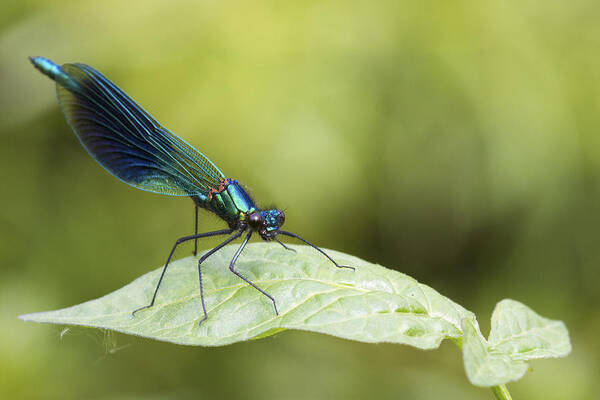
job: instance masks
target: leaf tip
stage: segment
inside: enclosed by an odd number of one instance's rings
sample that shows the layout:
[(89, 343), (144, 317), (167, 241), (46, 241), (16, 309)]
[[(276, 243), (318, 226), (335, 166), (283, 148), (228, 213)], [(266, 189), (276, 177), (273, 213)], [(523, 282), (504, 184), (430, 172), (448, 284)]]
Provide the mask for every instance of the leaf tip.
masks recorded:
[(33, 320), (31, 317), (32, 314), (21, 314), (23, 315), (18, 315), (17, 318), (23, 321), (29, 322)]

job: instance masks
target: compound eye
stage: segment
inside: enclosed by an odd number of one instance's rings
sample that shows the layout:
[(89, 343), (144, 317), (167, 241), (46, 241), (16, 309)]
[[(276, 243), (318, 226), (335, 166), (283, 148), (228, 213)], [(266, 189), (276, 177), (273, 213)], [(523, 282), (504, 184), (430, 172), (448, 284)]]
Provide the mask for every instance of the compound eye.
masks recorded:
[(262, 219), (259, 213), (253, 213), (248, 217), (249, 223), (255, 226), (260, 224), (262, 220)]
[(285, 221), (285, 216), (283, 212), (284, 211), (278, 210), (278, 212), (276, 216), (277, 222), (279, 226), (283, 225), (283, 224)]

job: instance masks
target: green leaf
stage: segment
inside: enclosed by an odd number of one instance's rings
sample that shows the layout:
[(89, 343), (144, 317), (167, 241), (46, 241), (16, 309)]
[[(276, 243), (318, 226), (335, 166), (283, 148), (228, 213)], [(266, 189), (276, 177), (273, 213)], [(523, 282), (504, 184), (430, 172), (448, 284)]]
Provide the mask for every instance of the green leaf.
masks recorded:
[(484, 339), (474, 321), (464, 320), (462, 325), (464, 334), (463, 341), (463, 354), (466, 372), (472, 384), (479, 386), (493, 386), (520, 379), (528, 369), (528, 364), (524, 361), (540, 358), (563, 357), (570, 353), (571, 347), (566, 326), (560, 321), (551, 320), (540, 316), (521, 303), (509, 299), (505, 299), (498, 303), (492, 315), (492, 326), (489, 341)]
[(523, 304), (514, 300), (506, 299), (498, 303), (493, 313), (489, 343), (495, 350), (509, 355), (516, 360), (528, 360), (540, 358), (551, 358), (563, 357), (569, 354), (571, 349), (567, 328), (562, 321), (552, 320), (540, 316)]
[(508, 382), (521, 378), (527, 370), (527, 364), (522, 361), (517, 361), (511, 358), (510, 355), (495, 351), (487, 342), (480, 332), (478, 327), (472, 321), (464, 320), (462, 325), (464, 333), (463, 342), (463, 359), (467, 376), (473, 385), (486, 387), (499, 385)]
[(331, 250), (326, 251), (341, 264), (354, 266), (356, 270), (336, 268), (330, 261), (308, 246), (294, 246), (296, 253), (289, 252), (276, 244), (258, 243), (247, 246), (235, 268), (275, 298), (280, 314), (276, 315), (269, 299), (231, 273), (227, 267), (237, 247), (229, 245), (205, 261), (202, 268), (208, 320), (198, 326), (203, 315), (200, 300), (196, 257), (189, 257), (173, 262), (167, 271), (154, 306), (131, 317), (132, 311), (149, 303), (162, 268), (152, 271), (119, 290), (98, 299), (60, 310), (23, 315), (21, 320), (99, 328), (185, 345), (219, 346), (246, 340), (263, 338), (288, 329), (312, 331), (364, 342), (387, 342), (405, 344), (422, 349), (436, 349), (444, 338), (449, 338), (462, 347), (467, 376), (473, 384), (480, 386), (495, 386), (520, 378), (527, 370), (526, 359), (567, 356), (571, 349), (567, 330), (563, 323), (541, 317), (522, 304), (512, 300), (499, 302), (492, 316), (492, 327), (489, 342), (483, 337), (473, 314), (432, 289), (401, 273)]
[(202, 315), (197, 274), (197, 258), (189, 257), (174, 262), (169, 266), (154, 307), (131, 316), (133, 310), (149, 303), (161, 269), (150, 272), (124, 287), (101, 298), (61, 310), (24, 315), (19, 318), (29, 321), (102, 328), (164, 341), (189, 345), (217, 346), (268, 336), (286, 329), (296, 329), (324, 333), (348, 339), (366, 342), (390, 342), (410, 345), (422, 349), (436, 349), (444, 338), (458, 338), (462, 337), (461, 320), (474, 320), (473, 314), (432, 289), (401, 273), (331, 250), (326, 251), (338, 262), (356, 267), (356, 271), (336, 268), (331, 262), (308, 246), (294, 246), (298, 253), (287, 251), (277, 244), (257, 243), (246, 247), (235, 268), (275, 298), (280, 314), (276, 317), (271, 301), (231, 273), (227, 267), (237, 247), (228, 246), (205, 261), (202, 269), (208, 320), (198, 327)]

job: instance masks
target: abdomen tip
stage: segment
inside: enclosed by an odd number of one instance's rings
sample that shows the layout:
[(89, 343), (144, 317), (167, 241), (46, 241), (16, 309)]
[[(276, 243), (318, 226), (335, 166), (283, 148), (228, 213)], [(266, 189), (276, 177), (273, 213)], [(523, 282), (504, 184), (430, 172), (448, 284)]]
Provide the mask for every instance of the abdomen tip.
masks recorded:
[(30, 56), (29, 59), (34, 66), (34, 67), (47, 76), (54, 80), (59, 73), (61, 72), (61, 68), (50, 60), (43, 57), (35, 56)]

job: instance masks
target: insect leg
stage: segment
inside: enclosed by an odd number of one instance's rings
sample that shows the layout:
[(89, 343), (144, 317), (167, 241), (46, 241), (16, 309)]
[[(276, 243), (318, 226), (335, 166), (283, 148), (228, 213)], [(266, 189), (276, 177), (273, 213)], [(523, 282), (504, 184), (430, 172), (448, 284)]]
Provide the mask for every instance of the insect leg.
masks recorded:
[(240, 246), (233, 257), (229, 267), (230, 271), (260, 292), (271, 300), (273, 304), (276, 315), (279, 315), (278, 312), (275, 300), (273, 297), (266, 292), (234, 269), (236, 261), (241, 253), (248, 242), (253, 232), (254, 231), (250, 230)]
[[(198, 233), (198, 209), (199, 209), (198, 205), (195, 205), (195, 230), (194, 234), (197, 235)], [(198, 239), (199, 238), (195, 238), (194, 241), (194, 248), (193, 255), (195, 256), (197, 255)]]
[(354, 270), (356, 269), (352, 266), (340, 265), (335, 261), (325, 252), (321, 249), (303, 238), (293, 233), (279, 230), (278, 229), (277, 233), (296, 238), (302, 241), (312, 247), (318, 251), (330, 260), (336, 267), (341, 268), (346, 268)]
[(168, 266), (173, 255), (178, 245), (184, 242), (195, 239), (220, 235), (230, 234), (234, 230), (230, 229), (209, 232), (187, 236), (182, 237), (177, 240), (174, 245), (169, 255), (166, 263), (163, 269), (154, 292), (152, 299), (149, 305), (141, 307), (137, 309), (132, 312), (132, 316), (139, 311), (143, 309), (151, 308), (154, 303), (160, 286)]
[(203, 310), (204, 316), (199, 323), (199, 327), (208, 317), (204, 300), (203, 287), (202, 280), (201, 265), (206, 259), (226, 245), (232, 241), (240, 237), (244, 230), (245, 229), (241, 229), (223, 242), (218, 245), (214, 248), (202, 255), (198, 263), (199, 284), (201, 297), (201, 302)]
[(296, 253), (297, 251), (294, 249), (290, 248), (287, 246), (277, 238), (275, 236), (274, 240), (276, 241), (287, 250), (292, 251)]

